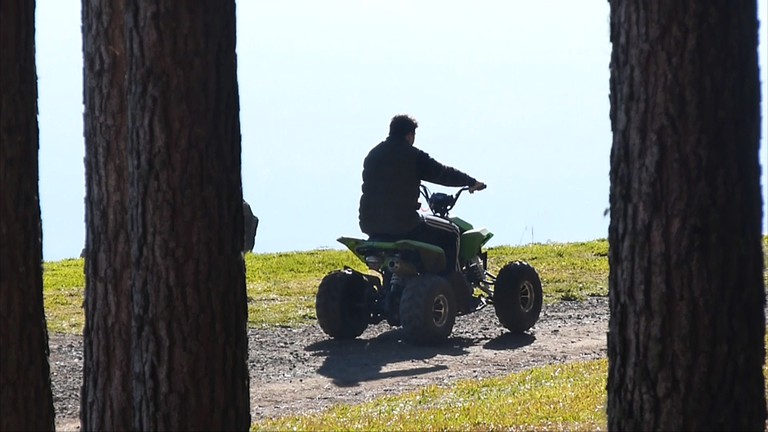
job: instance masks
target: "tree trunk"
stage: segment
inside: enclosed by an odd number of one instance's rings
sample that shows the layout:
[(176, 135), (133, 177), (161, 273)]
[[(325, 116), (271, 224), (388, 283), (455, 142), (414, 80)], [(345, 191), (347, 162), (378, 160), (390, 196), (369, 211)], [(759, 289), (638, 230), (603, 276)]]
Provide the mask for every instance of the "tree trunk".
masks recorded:
[(37, 90), (34, 42), (34, 1), (22, 0), (2, 0), (0, 4), (0, 115), (0, 350), (2, 354), (0, 362), (0, 430), (54, 430), (54, 412), (49, 370), (47, 330), (43, 305), (41, 216), (39, 204), (38, 177), (38, 153)]
[(240, 174), (240, 134), (238, 93), (236, 77), (234, 0), (208, 0), (193, 2), (163, 1), (133, 1), (126, 17), (128, 99), (129, 209), (132, 263), (133, 339), (133, 428), (142, 430), (179, 429), (228, 430), (250, 427), (249, 377), (247, 366), (247, 314), (244, 267), (241, 251), (243, 235), (242, 196)]
[(81, 393), (81, 426), (83, 430), (126, 430), (132, 428), (131, 344), (130, 246), (128, 236), (127, 110), (125, 104), (125, 73), (124, 2), (120, 0), (83, 0), (82, 9), (84, 63), (84, 122), (86, 186), (85, 213), (86, 225), (84, 363), (83, 387)]
[(761, 204), (759, 156), (759, 90), (757, 56), (757, 12), (755, 2), (637, 0), (625, 1), (611, 0), (611, 37), (612, 45), (610, 93), (613, 142), (611, 157), (609, 282), (611, 316), (609, 326), (608, 427), (613, 430), (764, 430), (766, 414), (763, 373), (765, 321), (761, 239)]

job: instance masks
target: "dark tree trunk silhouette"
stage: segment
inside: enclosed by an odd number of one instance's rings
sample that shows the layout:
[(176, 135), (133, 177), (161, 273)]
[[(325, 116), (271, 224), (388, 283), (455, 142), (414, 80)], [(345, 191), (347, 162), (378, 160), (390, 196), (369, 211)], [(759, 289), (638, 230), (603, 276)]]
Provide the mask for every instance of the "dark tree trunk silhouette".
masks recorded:
[(86, 227), (84, 361), (83, 385), (81, 393), (81, 426), (83, 430), (126, 430), (132, 427), (131, 348), (130, 244), (128, 237), (128, 171), (127, 148), (127, 113), (125, 103), (125, 77), (124, 0), (83, 0), (82, 7), (84, 74), (84, 123), (86, 188), (85, 211)]
[(206, 0), (195, 2), (141, 1), (131, 2), (126, 11), (129, 204), (129, 225), (132, 267), (133, 342), (132, 355), (133, 383), (133, 428), (141, 430), (217, 430), (248, 429), (250, 422), (249, 379), (247, 364), (247, 314), (244, 267), (241, 251), (243, 236), (239, 111), (235, 51), (235, 0)]
[(27, 0), (2, 0), (0, 4), (0, 112), (0, 352), (0, 405), (0, 430), (54, 430), (54, 412), (49, 370), (47, 330), (44, 312), (42, 273), (42, 238), (38, 183), (38, 161), (37, 82), (34, 43), (35, 30), (34, 19), (35, 2)]
[(766, 413), (763, 372), (765, 322), (761, 238), (761, 204), (759, 156), (759, 90), (757, 56), (757, 2), (637, 0), (625, 1), (611, 0), (611, 37), (612, 45), (610, 92), (613, 138), (610, 179), (609, 284), (611, 316), (609, 326), (608, 427), (613, 430), (764, 430)]

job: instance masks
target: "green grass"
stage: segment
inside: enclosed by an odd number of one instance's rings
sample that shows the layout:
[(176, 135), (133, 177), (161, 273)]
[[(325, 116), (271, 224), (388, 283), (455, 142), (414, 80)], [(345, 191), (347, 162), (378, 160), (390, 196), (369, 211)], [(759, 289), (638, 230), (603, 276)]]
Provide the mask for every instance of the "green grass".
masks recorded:
[[(605, 381), (607, 373), (606, 359), (537, 368), (499, 378), (462, 381), (448, 388), (430, 386), (415, 392), (381, 398), (362, 405), (339, 405), (315, 415), (270, 419), (251, 425), (253, 430), (606, 430)], [(249, 321), (252, 326), (290, 326), (314, 322), (314, 297), (317, 286), (324, 275), (345, 265), (364, 271), (364, 267), (349, 251), (317, 250), (306, 252), (246, 255), (247, 293), (249, 300)], [(588, 242), (563, 244), (537, 244), (515, 247), (497, 247), (489, 249), (489, 270), (495, 273), (506, 263), (518, 259), (527, 261), (537, 268), (541, 277), (547, 302), (582, 299), (588, 296), (607, 295), (608, 261), (608, 244), (605, 239)], [(49, 332), (81, 333), (83, 324), (83, 259), (44, 263), (44, 296)], [(764, 279), (768, 280), (768, 237), (763, 238), (765, 266)]]
[(55, 262), (46, 262), (43, 266), (44, 296), (44, 304), (47, 323), (49, 332), (62, 333), (82, 333), (84, 321), (84, 313), (83, 308), (85, 279), (84, 274), (84, 259), (71, 259)]
[(309, 323), (315, 320), (314, 300), (317, 288), (322, 278), (330, 271), (342, 268), (346, 265), (364, 271), (365, 267), (350, 251), (328, 250), (314, 250), (316, 251), (267, 254), (246, 254), (245, 259), (248, 303), (249, 325), (257, 327), (284, 326), (292, 326)]
[(361, 405), (339, 405), (318, 414), (270, 419), (252, 424), (251, 431), (274, 430), (329, 431), (344, 430), (386, 431), (480, 430), (485, 431), (518, 429), (531, 430), (605, 430), (606, 420), (605, 412), (607, 359), (536, 368), (498, 378), (461, 381), (450, 387), (429, 386), (419, 390), (396, 396), (382, 397)]
[[(249, 319), (249, 324), (254, 327), (291, 326), (311, 323), (315, 321), (314, 296), (321, 280), (329, 271), (349, 266), (365, 272), (365, 266), (351, 252), (344, 250), (314, 250), (316, 251), (267, 254), (247, 254), (245, 258)], [(592, 295), (607, 295), (608, 264), (607, 259), (608, 244), (605, 239), (590, 242), (566, 244), (537, 244), (515, 247), (504, 246), (488, 249), (489, 270), (495, 274), (506, 263), (519, 259), (527, 261), (538, 269), (544, 288), (545, 301), (550, 303), (562, 300), (582, 299)], [(84, 284), (83, 259), (44, 263), (44, 297), (50, 332), (78, 333), (82, 331), (84, 320), (82, 305)]]
[[(330, 431), (341, 430), (388, 431), (434, 431), (457, 430), (475, 431), (520, 430), (555, 431), (592, 431), (607, 430), (606, 399), (607, 359), (567, 363), (535, 368), (501, 377), (478, 380), (463, 380), (448, 387), (428, 386), (419, 390), (393, 396), (380, 397), (366, 403), (354, 405), (340, 404), (316, 414), (270, 418), (251, 424), (251, 431)], [(768, 377), (763, 385), (768, 396)], [(768, 363), (763, 368), (764, 376), (768, 375)], [(768, 346), (768, 331), (764, 340)]]
[[(320, 281), (328, 272), (346, 265), (366, 272), (365, 266), (349, 251), (324, 250), (319, 251), (272, 254), (247, 254), (246, 260), (250, 324), (254, 326), (296, 325), (314, 321), (314, 297)], [(592, 295), (607, 295), (608, 264), (607, 259), (608, 244), (605, 239), (586, 243), (535, 245), (516, 247), (498, 247), (489, 249), (489, 270), (495, 273), (506, 263), (518, 259), (527, 261), (539, 270), (544, 288), (545, 300), (550, 303), (561, 300), (583, 299)]]
[(608, 296), (608, 240), (597, 240), (592, 242), (568, 243), (534, 244), (526, 246), (512, 247), (506, 246), (489, 249), (489, 267), (494, 273), (506, 263), (517, 259), (527, 261), (536, 268), (542, 281), (546, 302), (551, 303), (563, 300), (582, 300), (588, 296)]
[[(314, 297), (321, 279), (330, 271), (349, 266), (365, 272), (365, 267), (351, 252), (344, 250), (313, 250), (315, 251), (268, 254), (247, 254), (245, 258), (249, 319), (249, 324), (255, 327), (294, 326), (315, 322)], [(608, 241), (603, 239), (588, 242), (537, 244), (522, 246), (501, 246), (488, 249), (489, 270), (496, 274), (502, 266), (511, 261), (524, 260), (533, 265), (539, 273), (543, 284), (545, 303), (552, 303), (563, 300), (581, 300), (589, 296), (604, 296), (608, 294)], [(84, 282), (83, 258), (44, 263), (44, 298), (49, 332), (80, 333), (85, 321), (82, 307)], [(764, 253), (766, 278), (768, 282), (768, 253)], [(768, 236), (763, 236), (764, 251), (768, 251)]]

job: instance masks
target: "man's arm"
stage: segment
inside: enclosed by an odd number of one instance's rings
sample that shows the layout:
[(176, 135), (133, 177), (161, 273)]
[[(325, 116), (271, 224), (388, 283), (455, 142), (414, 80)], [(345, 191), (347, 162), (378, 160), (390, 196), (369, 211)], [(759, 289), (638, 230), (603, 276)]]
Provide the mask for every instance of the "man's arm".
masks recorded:
[[(412, 149), (417, 152), (417, 166), (420, 172), (419, 175), (422, 180), (446, 186), (468, 186), (471, 188), (482, 183), (467, 174), (452, 167), (440, 163), (431, 157), (425, 152), (419, 149)], [(474, 190), (481, 190), (481, 188)]]

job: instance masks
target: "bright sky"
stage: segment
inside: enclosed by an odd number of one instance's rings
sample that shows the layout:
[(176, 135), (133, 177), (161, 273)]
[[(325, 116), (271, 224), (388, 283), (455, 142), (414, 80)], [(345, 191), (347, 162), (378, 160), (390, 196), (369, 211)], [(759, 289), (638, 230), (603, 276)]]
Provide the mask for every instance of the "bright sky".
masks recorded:
[[(387, 136), (389, 118), (398, 113), (410, 113), (420, 123), (415, 144), (444, 164), (451, 165), (489, 184), (487, 190), (461, 198), (452, 214), (495, 233), (488, 246), (526, 244), (532, 242), (569, 242), (606, 238), (611, 137), (609, 115), (609, 6), (606, 0), (575, 1), (465, 0), (288, 0), (274, 1), (238, 0), (237, 5), (239, 87), (241, 111), (243, 195), (260, 219), (254, 252), (261, 253), (343, 247), (334, 240), (341, 235), (361, 236), (357, 222), (362, 162), (369, 149)], [(43, 221), (43, 251), (46, 262), (78, 256), (84, 245), (84, 162), (80, 0), (37, 0), (37, 70), (39, 79), (40, 197)], [(768, 233), (766, 115), (766, 26), (760, 26), (761, 89), (763, 96), (761, 157), (764, 212), (763, 233)], [(766, 0), (759, 0), (759, 17), (766, 17)], [(433, 190), (452, 192), (447, 188), (431, 186)]]

